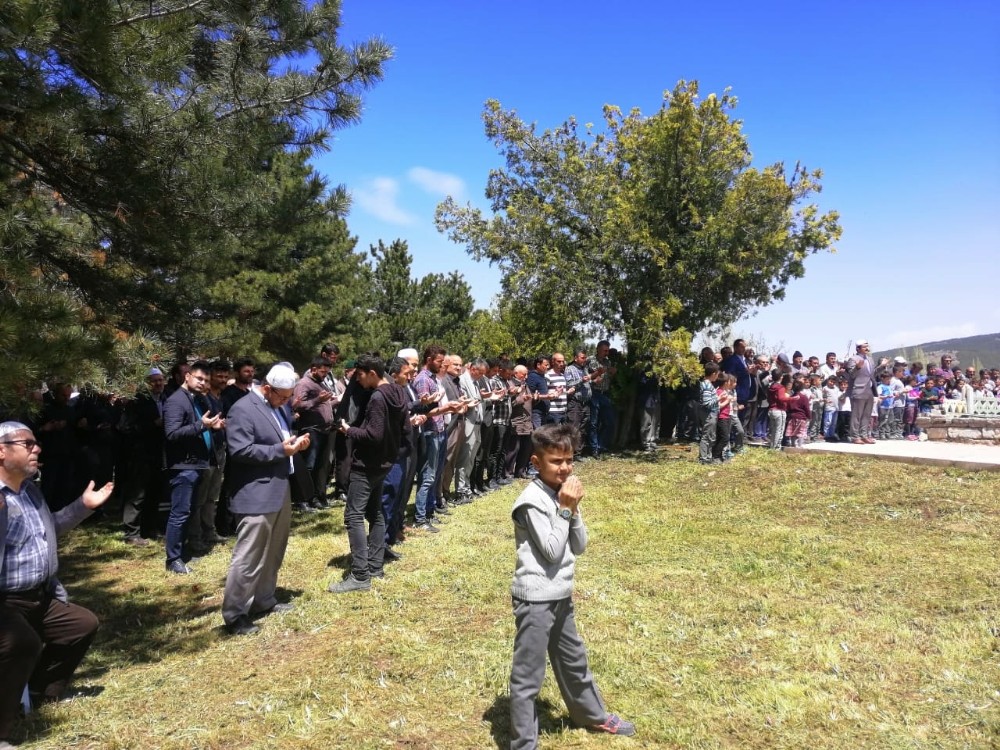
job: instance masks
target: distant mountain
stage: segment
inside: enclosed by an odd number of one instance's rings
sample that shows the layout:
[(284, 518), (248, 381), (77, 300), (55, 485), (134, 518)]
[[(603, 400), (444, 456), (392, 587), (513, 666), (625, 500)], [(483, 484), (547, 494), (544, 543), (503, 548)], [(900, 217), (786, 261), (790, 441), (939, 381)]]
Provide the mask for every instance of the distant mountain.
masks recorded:
[(926, 364), (931, 362), (939, 363), (941, 355), (945, 353), (951, 354), (955, 361), (953, 366), (985, 368), (1000, 367), (1000, 332), (997, 333), (929, 342), (899, 349), (886, 350), (872, 354), (875, 359), (884, 356), (888, 357), (903, 356), (909, 361), (920, 361)]

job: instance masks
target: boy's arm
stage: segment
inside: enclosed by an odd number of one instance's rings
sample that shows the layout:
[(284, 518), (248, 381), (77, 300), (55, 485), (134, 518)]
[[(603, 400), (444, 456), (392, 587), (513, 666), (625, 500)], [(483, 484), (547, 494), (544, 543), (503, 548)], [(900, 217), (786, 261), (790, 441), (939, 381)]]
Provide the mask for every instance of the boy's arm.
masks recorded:
[(530, 506), (525, 506), (518, 511), (521, 523), (527, 528), (535, 547), (548, 563), (557, 562), (562, 559), (569, 536), (571, 522), (556, 516), (554, 523), (550, 523), (548, 516), (542, 511)]
[(587, 531), (578, 507), (577, 514), (571, 518), (569, 530), (569, 543), (571, 550), (575, 556), (579, 556), (585, 551), (588, 539)]

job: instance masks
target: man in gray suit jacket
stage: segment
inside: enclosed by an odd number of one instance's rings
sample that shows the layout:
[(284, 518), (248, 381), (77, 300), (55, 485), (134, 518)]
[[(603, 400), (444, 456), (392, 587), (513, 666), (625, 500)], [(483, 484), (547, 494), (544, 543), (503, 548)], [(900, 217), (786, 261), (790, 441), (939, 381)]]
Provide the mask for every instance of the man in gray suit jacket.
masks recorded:
[(871, 436), (871, 420), (874, 401), (876, 372), (874, 363), (869, 354), (869, 343), (863, 339), (856, 343), (856, 354), (847, 360), (846, 367), (849, 379), (849, 388), (851, 407), (849, 438), (854, 444), (872, 444), (876, 441)]
[(278, 602), (275, 595), (277, 576), (286, 550), (290, 526), (291, 506), (289, 475), (294, 472), (292, 456), (309, 448), (309, 435), (296, 436), (282, 407), (292, 396), (298, 379), (293, 369), (277, 364), (268, 373), (262, 385), (234, 404), (229, 413), (226, 426), (231, 486), (230, 508), (237, 521), (237, 538), (225, 586), (222, 611), (226, 629), (230, 634), (247, 635), (260, 630), (251, 619), (253, 615), (290, 611), (293, 605)]

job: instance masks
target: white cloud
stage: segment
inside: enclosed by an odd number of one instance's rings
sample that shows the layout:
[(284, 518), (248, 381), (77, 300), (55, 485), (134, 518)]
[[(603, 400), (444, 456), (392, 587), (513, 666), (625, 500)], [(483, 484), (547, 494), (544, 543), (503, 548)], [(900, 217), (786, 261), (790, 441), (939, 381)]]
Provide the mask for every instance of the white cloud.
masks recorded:
[(411, 225), (416, 223), (416, 217), (403, 209), (397, 203), (400, 186), (398, 180), (387, 177), (378, 177), (368, 181), (365, 185), (354, 192), (354, 196), (359, 206), (368, 213), (385, 222), (398, 225)]
[(409, 180), (422, 188), (426, 192), (443, 197), (451, 196), (458, 201), (464, 196), (466, 186), (464, 182), (459, 176), (448, 173), (435, 171), (424, 167), (412, 167), (407, 174)]

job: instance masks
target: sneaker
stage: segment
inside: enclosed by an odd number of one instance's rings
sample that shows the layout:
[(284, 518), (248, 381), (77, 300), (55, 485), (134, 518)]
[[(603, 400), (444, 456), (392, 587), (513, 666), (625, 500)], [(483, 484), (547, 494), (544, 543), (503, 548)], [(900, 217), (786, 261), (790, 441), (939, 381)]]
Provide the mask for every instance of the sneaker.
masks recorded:
[(636, 734), (635, 726), (632, 722), (622, 719), (615, 714), (609, 714), (604, 723), (590, 726), (589, 729), (595, 732), (602, 732), (614, 735), (625, 736), (632, 736)]
[(332, 593), (346, 593), (356, 591), (371, 590), (371, 579), (359, 580), (351, 574), (346, 578), (339, 582), (332, 584), (328, 587), (328, 591)]
[(439, 529), (427, 520), (425, 522), (418, 524), (414, 527), (416, 530), (425, 531), (431, 533), (439, 533), (440, 529)]
[(451, 513), (447, 506), (439, 505), (435, 509), (435, 514), (448, 515)]

